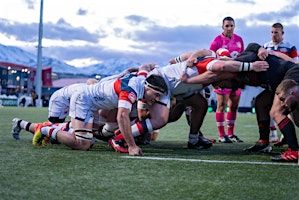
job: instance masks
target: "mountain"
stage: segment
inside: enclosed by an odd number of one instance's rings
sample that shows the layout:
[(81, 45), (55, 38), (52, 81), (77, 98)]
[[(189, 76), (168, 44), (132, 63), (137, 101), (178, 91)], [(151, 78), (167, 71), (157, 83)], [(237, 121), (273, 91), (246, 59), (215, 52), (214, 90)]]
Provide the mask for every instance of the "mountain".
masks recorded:
[[(110, 75), (119, 73), (129, 67), (139, 66), (140, 64), (136, 62), (133, 62), (123, 58), (115, 59), (109, 59), (103, 63), (92, 65), (87, 67), (79, 68), (69, 65), (57, 59), (46, 57), (42, 57), (42, 66), (48, 66), (52, 67), (52, 71), (56, 73), (65, 74), (80, 74), (91, 75), (95, 74), (106, 75)], [(23, 50), (20, 48), (12, 46), (7, 46), (0, 44), (0, 61), (13, 63), (25, 65), (36, 68), (37, 61), (37, 57), (36, 55)]]
[[(37, 62), (37, 56), (31, 53), (25, 51), (20, 48), (12, 46), (7, 46), (0, 44), (0, 61), (8, 62), (25, 65), (36, 68)], [(42, 57), (42, 65), (44, 66), (48, 66), (52, 67), (53, 72), (57, 73), (61, 73), (78, 74), (83, 72), (80, 69), (53, 58), (46, 57)]]
[(123, 58), (118, 58), (120, 59), (111, 59), (107, 60), (103, 63), (92, 65), (87, 67), (81, 68), (84, 71), (86, 71), (92, 74), (110, 75), (119, 73), (130, 67), (135, 67), (140, 65), (140, 63), (131, 61), (128, 60)]

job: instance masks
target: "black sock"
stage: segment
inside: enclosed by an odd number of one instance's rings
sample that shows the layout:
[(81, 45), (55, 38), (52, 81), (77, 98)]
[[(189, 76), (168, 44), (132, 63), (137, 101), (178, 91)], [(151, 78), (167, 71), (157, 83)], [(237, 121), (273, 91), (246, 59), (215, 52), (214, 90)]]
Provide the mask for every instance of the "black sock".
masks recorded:
[(294, 125), (292, 121), (287, 117), (285, 117), (278, 125), (279, 128), (282, 133), (283, 134), (286, 141), (289, 146), (292, 150), (297, 151), (299, 148), (297, 139)]
[(260, 138), (260, 140), (264, 140), (269, 141), (270, 127), (270, 120), (265, 120), (263, 121), (259, 121), (258, 123)]
[(26, 131), (31, 131), (29, 129), (31, 124), (33, 123), (28, 122), (25, 128)]

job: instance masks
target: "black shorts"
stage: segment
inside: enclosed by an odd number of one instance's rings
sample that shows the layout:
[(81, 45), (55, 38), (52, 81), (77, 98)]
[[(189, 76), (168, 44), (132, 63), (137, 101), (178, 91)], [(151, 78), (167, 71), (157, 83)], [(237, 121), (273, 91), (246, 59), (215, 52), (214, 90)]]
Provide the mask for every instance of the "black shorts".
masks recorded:
[(283, 79), (285, 80), (286, 79), (291, 79), (297, 82), (298, 85), (299, 83), (299, 65), (296, 65), (296, 66), (288, 70), (285, 75)]

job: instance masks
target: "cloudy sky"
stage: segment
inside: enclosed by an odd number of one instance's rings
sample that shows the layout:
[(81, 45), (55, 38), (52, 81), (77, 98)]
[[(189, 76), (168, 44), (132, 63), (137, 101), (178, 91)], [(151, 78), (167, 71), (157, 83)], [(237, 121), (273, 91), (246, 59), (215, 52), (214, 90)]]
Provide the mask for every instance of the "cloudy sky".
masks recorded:
[[(270, 40), (270, 27), (275, 22), (281, 22), (285, 27), (285, 39), (299, 48), (299, 0), (210, 0), (206, 1), (194, 0), (183, 0), (179, 1), (167, 0), (44, 0), (44, 14), (43, 55), (59, 59), (74, 66), (85, 66), (101, 62), (113, 58), (124, 58), (142, 63), (149, 62), (165, 63), (172, 57), (184, 51), (202, 48), (209, 48), (209, 44), (217, 34), (221, 33), (221, 27), (222, 19), (227, 16), (232, 16), (236, 22), (235, 33), (243, 37), (245, 44), (255, 41), (262, 44)], [(4, 45), (17, 46), (36, 54), (39, 16), (40, 0), (0, 0), (0, 43)]]

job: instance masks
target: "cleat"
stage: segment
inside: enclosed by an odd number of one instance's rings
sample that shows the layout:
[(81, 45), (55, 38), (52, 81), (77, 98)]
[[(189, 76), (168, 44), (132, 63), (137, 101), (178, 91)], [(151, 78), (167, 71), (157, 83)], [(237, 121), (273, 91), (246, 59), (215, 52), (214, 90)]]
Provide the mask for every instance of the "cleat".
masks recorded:
[(279, 155), (271, 157), (271, 160), (275, 162), (298, 162), (298, 152), (299, 154), (298, 150), (293, 150), (289, 148), (287, 150)]
[(35, 129), (34, 135), (32, 141), (33, 146), (40, 146), (42, 145), (42, 141), (44, 138), (44, 136), (41, 132), (41, 128), (43, 127), (41, 123), (39, 125), (38, 123)]
[(239, 136), (234, 135), (230, 136), (229, 135), (229, 139), (233, 142), (241, 143), (244, 141), (242, 140), (239, 138), (237, 137)]
[(198, 142), (197, 143), (202, 146), (204, 147), (204, 149), (210, 148), (213, 144), (213, 142), (209, 139), (201, 135), (199, 135), (198, 138)]
[(108, 146), (109, 146), (117, 152), (122, 153), (129, 153), (127, 146), (126, 148), (126, 143), (122, 140), (117, 141), (112, 138), (108, 141)]
[(219, 137), (218, 141), (221, 143), (233, 143), (228, 136), (225, 135), (224, 137)]
[(199, 135), (198, 138), (198, 142), (194, 144), (193, 144), (189, 142), (188, 141), (187, 148), (190, 149), (195, 149), (199, 150), (202, 149), (206, 149), (210, 148), (213, 144), (210, 140), (201, 135)]
[(283, 145), (287, 144), (285, 138), (282, 138), (282, 139), (274, 144), (275, 147), (282, 147)]
[(207, 138), (208, 140), (214, 144), (218, 141), (217, 140), (213, 138)]
[(252, 153), (256, 152), (269, 153), (271, 152), (272, 148), (269, 143), (268, 141), (262, 140), (258, 140), (260, 141), (256, 142), (256, 144), (248, 148), (244, 149), (245, 152)]
[(42, 141), (42, 146), (48, 146), (46, 145), (50, 144), (50, 138), (47, 136), (45, 136)]
[(12, 130), (11, 132), (14, 139), (19, 140), (20, 138), (19, 134), (20, 136), (21, 127), (19, 125), (19, 121), (22, 120), (18, 118), (14, 118), (12, 121)]

